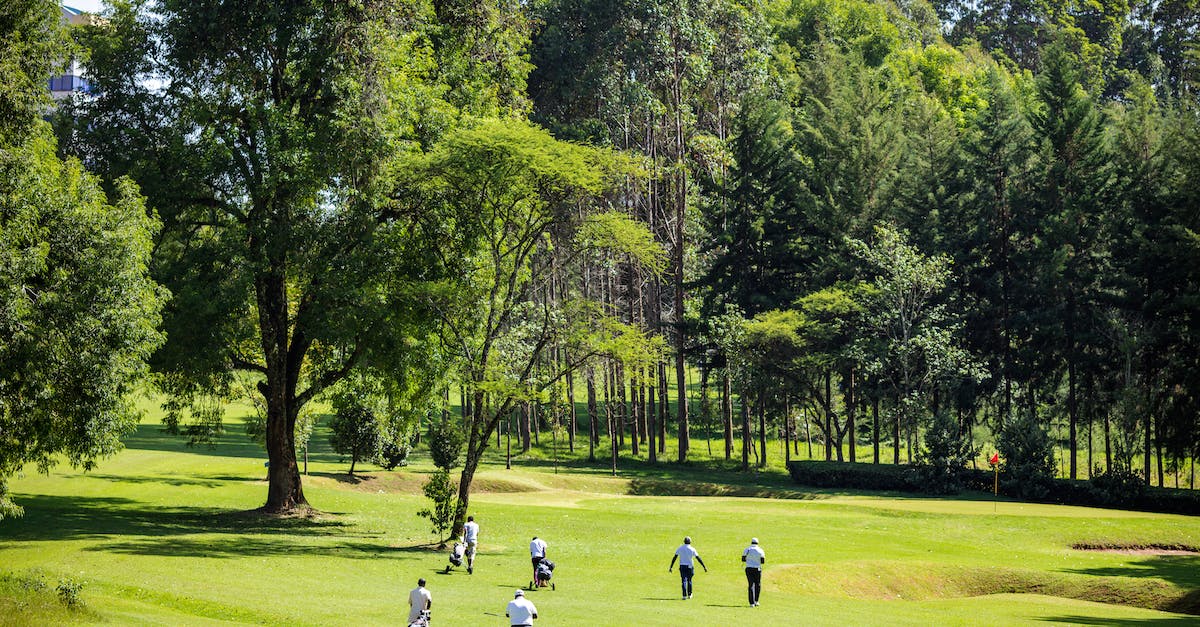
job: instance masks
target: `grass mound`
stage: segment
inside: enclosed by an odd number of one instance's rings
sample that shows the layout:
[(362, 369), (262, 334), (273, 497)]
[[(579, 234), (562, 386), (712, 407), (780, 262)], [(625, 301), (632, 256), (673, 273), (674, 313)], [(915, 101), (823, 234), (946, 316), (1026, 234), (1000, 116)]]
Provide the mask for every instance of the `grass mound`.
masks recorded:
[(1200, 615), (1200, 591), (1187, 589), (1159, 579), (1113, 576), (1091, 576), (986, 566), (971, 568), (955, 565), (932, 563), (881, 561), (862, 561), (842, 565), (833, 571), (824, 566), (806, 565), (781, 566), (771, 575), (777, 589), (826, 596), (839, 596), (857, 599), (911, 601), (976, 597), (1004, 594), (1033, 594), (1195, 615)]

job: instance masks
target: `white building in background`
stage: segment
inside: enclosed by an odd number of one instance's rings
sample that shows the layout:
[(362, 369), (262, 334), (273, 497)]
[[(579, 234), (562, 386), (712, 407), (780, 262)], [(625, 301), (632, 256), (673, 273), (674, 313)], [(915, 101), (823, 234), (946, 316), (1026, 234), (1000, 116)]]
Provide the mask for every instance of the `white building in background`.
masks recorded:
[[(78, 91), (88, 92), (90, 87), (83, 75), (82, 68), (77, 59), (71, 59), (63, 74), (52, 76), (49, 82), (49, 88), (53, 99), (57, 101), (67, 97), (72, 93)], [(60, 5), (62, 22), (73, 26), (92, 23), (96, 19), (94, 15), (65, 5)]]

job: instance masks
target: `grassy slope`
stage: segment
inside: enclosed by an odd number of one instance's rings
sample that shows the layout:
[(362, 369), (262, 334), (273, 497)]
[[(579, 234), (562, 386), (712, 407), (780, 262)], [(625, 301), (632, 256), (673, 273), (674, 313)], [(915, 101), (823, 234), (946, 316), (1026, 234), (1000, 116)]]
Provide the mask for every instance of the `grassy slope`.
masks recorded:
[[(129, 441), (129, 449), (88, 475), (61, 470), (48, 477), (30, 475), (12, 484), (27, 516), (0, 524), (0, 572), (20, 573), (38, 567), (49, 575), (51, 593), (33, 593), (0, 584), (0, 624), (59, 623), (64, 621), (201, 625), (223, 621), (291, 624), (398, 624), (406, 610), (406, 593), (419, 577), (429, 578), (439, 625), (502, 624), (503, 607), (517, 587), (529, 582), (526, 546), (532, 534), (549, 541), (558, 591), (530, 594), (544, 616), (539, 625), (621, 624), (737, 624), (750, 614), (766, 624), (1174, 623), (1196, 618), (1076, 599), (1117, 600), (1147, 607), (1167, 607), (1200, 585), (1200, 557), (1145, 557), (1071, 551), (1072, 542), (1200, 545), (1200, 520), (1161, 515), (984, 501), (885, 497), (796, 490), (780, 474), (731, 475), (710, 470), (667, 468), (664, 476), (633, 464), (620, 478), (577, 464), (558, 475), (543, 461), (508, 471), (494, 464), (480, 474), (473, 510), (483, 527), (476, 575), (438, 575), (446, 555), (426, 545), (432, 538), (414, 512), (423, 505), (419, 491), (427, 467), (369, 473), (362, 480), (346, 481), (345, 466), (317, 445), (305, 489), (312, 504), (326, 514), (316, 520), (268, 521), (241, 513), (261, 505), (265, 495), (263, 455), (235, 433), (217, 450), (187, 449), (147, 424)], [(751, 535), (759, 537), (768, 555), (763, 606), (747, 609), (738, 555)], [(679, 601), (678, 576), (665, 572), (674, 548), (689, 533), (711, 569), (697, 576), (695, 599)], [(85, 581), (86, 612), (65, 613), (45, 598), (52, 593), (60, 576)], [(691, 496), (695, 494), (775, 495), (785, 498)]]

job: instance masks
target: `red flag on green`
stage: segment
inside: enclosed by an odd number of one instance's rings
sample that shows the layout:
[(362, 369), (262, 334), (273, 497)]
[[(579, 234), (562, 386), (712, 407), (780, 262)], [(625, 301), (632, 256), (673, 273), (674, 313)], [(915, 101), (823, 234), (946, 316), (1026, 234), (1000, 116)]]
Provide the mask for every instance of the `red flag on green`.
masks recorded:
[(992, 466), (998, 465), (999, 461), (999, 457), (998, 452), (992, 455), (989, 459), (989, 464), (994, 465)]

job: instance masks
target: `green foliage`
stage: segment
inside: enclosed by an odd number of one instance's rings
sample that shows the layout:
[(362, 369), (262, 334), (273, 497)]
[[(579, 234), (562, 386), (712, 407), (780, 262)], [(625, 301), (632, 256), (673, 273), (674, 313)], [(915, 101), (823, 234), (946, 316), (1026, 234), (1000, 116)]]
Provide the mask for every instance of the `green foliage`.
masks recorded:
[(1111, 466), (1107, 471), (1099, 466), (1094, 468), (1089, 479), (1089, 483), (1097, 501), (1102, 506), (1115, 506), (1139, 499), (1146, 493), (1146, 485), (1145, 478), (1124, 464)]
[(457, 487), (450, 479), (449, 468), (441, 467), (432, 474), (423, 487), (423, 493), (432, 503), (432, 507), (418, 510), (418, 516), (428, 519), (431, 526), (431, 532), (442, 538), (454, 522), (455, 512), (455, 499), (457, 492)]
[(953, 494), (962, 489), (964, 472), (968, 463), (975, 457), (978, 451), (971, 448), (960, 426), (953, 417), (945, 413), (935, 414), (924, 434), (924, 447), (917, 456), (918, 471), (922, 485), (926, 491), (939, 494)]
[(51, 0), (9, 0), (0, 7), (0, 31), (5, 35), (0, 41), (0, 147), (22, 143), (38, 121), (48, 103), (47, 82), (53, 71), (61, 67), (74, 51), (60, 18), (59, 3)]
[(83, 604), (81, 593), (85, 583), (69, 578), (62, 578), (55, 587), (56, 592), (61, 603), (67, 607), (73, 609), (77, 608)]
[(349, 474), (352, 476), (356, 462), (373, 459), (378, 454), (380, 445), (380, 430), (379, 421), (374, 411), (364, 406), (347, 401), (339, 404), (329, 426), (330, 431), (329, 442), (332, 449), (339, 454), (349, 456), (351, 460)]
[(390, 420), (382, 421), (379, 446), (376, 463), (386, 470), (392, 470), (400, 466), (406, 466), (408, 462), (408, 457), (412, 449), (412, 439), (409, 425), (405, 422), (394, 417)]
[(436, 467), (448, 471), (458, 465), (462, 451), (464, 440), (462, 429), (451, 421), (447, 420), (429, 425), (428, 442), (431, 456)]
[(1057, 472), (1054, 453), (1054, 444), (1045, 426), (1030, 412), (1019, 412), (1016, 419), (1004, 425), (997, 436), (997, 446), (1002, 462), (1002, 480), (1008, 491), (1024, 499), (1037, 500), (1047, 497), (1052, 492), (1052, 482)]
[(63, 460), (76, 467), (93, 468), (98, 460), (120, 450), (120, 438), (135, 428), (139, 415), (130, 397), (136, 385), (146, 376), (149, 356), (164, 340), (157, 328), (166, 294), (148, 277), (150, 250), (159, 224), (145, 208), (135, 186), (127, 180), (117, 181), (112, 195), (105, 195), (97, 178), (84, 171), (77, 160), (59, 160), (46, 124), (40, 124), (18, 145), (0, 145), (0, 434), (0, 480), (21, 471), (25, 464), (34, 462), (42, 473)]

